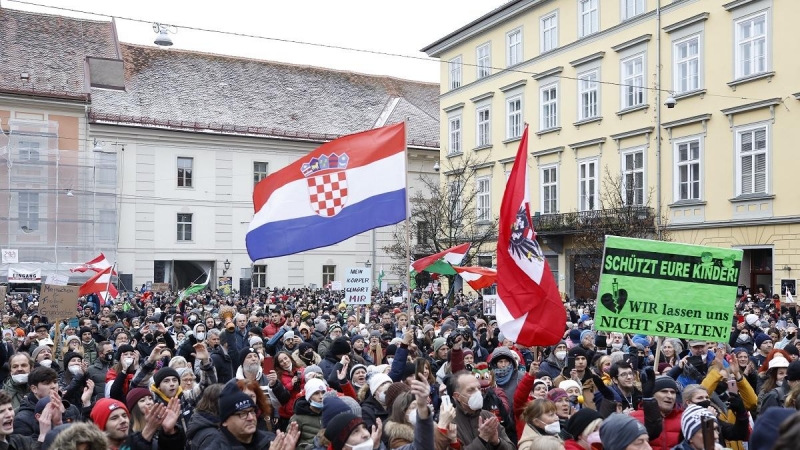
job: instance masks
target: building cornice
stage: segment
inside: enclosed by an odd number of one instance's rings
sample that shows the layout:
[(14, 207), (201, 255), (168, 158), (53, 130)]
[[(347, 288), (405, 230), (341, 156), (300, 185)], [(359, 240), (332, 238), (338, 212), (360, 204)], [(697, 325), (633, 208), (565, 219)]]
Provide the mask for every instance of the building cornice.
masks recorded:
[(558, 156), (558, 162), (560, 163), (561, 159), (561, 155), (564, 150), (564, 146), (554, 147), (555, 148), (546, 149), (529, 153), (537, 160), (537, 164), (539, 164), (539, 159), (544, 156), (555, 154), (559, 155)]
[(532, 74), (532, 78), (537, 81), (551, 76), (557, 75), (563, 72), (563, 66), (559, 66), (533, 75)]
[(464, 108), (465, 104), (464, 102), (461, 102), (456, 104), (448, 106), (444, 108), (443, 109), (444, 112), (449, 113)]
[(476, 103), (493, 97), (495, 92), (491, 91), (471, 98), (470, 99), (471, 102)]
[(734, 128), (734, 116), (738, 114), (754, 111), (761, 109), (769, 108), (773, 124), (775, 120), (775, 107), (783, 102), (781, 98), (774, 98), (769, 99), (724, 109), (720, 111), (728, 117), (730, 127)]
[(506, 92), (510, 90), (524, 86), (528, 83), (526, 79), (522, 79), (510, 84), (501, 87), (498, 89), (502, 92)]
[(620, 52), (627, 49), (640, 44), (650, 41), (652, 37), (652, 34), (645, 34), (622, 43), (611, 47), (615, 52)]
[(706, 21), (709, 17), (711, 13), (705, 12), (700, 14), (684, 19), (672, 24), (666, 26), (662, 28), (666, 33), (671, 33), (675, 31), (679, 30), (699, 22)]
[(576, 150), (582, 148), (601, 144), (606, 141), (606, 137), (602, 137), (570, 144), (568, 144), (571, 149)]
[(761, 0), (735, 0), (728, 3), (722, 5), (723, 8), (727, 11), (732, 11), (739, 8), (755, 2), (760, 1)]
[(472, 165), (469, 167), (474, 170), (489, 168), (493, 167), (496, 163), (495, 161), (488, 161), (490, 162), (486, 162)]
[(612, 140), (618, 141), (629, 138), (644, 135), (650, 135), (654, 130), (654, 126), (649, 126), (651, 127), (647, 127), (629, 131), (616, 134), (610, 136)]
[(572, 67), (577, 67), (584, 64), (597, 60), (604, 58), (605, 51), (600, 51), (586, 56), (569, 62)]
[(672, 140), (672, 129), (675, 128), (689, 125), (698, 123), (702, 124), (703, 131), (703, 135), (706, 136), (707, 132), (707, 121), (711, 120), (712, 114), (708, 113), (680, 119), (678, 119), (673, 121), (662, 123), (662, 127), (667, 130), (670, 140)]
[(515, 156), (511, 156), (513, 157), (504, 158), (497, 161), (499, 164), (503, 164), (503, 165), (514, 162), (516, 158)]

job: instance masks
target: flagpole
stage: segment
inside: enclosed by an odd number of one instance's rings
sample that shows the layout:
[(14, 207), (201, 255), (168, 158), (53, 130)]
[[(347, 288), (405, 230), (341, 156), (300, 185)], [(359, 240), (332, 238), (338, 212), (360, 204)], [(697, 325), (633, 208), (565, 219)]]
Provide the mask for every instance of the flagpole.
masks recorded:
[[(409, 156), (408, 147), (408, 122), (405, 120), (404, 133), (404, 138), (405, 156), (404, 160), (405, 166), (404, 170), (405, 182), (406, 187), (405, 192), (406, 222), (405, 226), (406, 256), (404, 266), (409, 265), (411, 260), (411, 245), (410, 238), (411, 218), (408, 176), (408, 169), (409, 165), (408, 160)], [(409, 309), (408, 313), (410, 318), (414, 315), (412, 295), (410, 285), (411, 275), (410, 270), (406, 270), (406, 281), (408, 300), (408, 305)]]
[[(117, 262), (115, 261), (113, 265), (109, 274), (109, 280), (108, 278), (106, 289), (105, 288), (106, 295), (110, 295), (109, 289), (110, 289), (111, 282), (113, 275), (114, 274)], [(107, 300), (107, 298), (102, 298), (104, 304), (105, 304)]]

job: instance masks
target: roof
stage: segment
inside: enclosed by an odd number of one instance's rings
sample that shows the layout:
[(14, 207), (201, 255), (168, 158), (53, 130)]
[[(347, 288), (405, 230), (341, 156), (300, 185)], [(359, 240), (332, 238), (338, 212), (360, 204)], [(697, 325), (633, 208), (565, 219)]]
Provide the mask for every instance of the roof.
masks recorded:
[[(96, 21), (0, 8), (0, 83), (0, 92), (82, 100), (86, 100), (88, 92), (85, 69), (86, 57), (117, 58), (114, 23), (105, 21)], [(24, 82), (21, 73), (27, 73), (29, 78)]]
[(92, 88), (90, 120), (96, 123), (108, 123), (156, 128), (263, 136), (274, 136), (326, 140), (372, 128), (388, 115), (387, 124), (407, 120), (409, 145), (437, 148), (439, 144), (439, 85), (395, 78), (191, 51), (161, 48), (121, 43), (120, 48), (125, 67), (125, 92)]

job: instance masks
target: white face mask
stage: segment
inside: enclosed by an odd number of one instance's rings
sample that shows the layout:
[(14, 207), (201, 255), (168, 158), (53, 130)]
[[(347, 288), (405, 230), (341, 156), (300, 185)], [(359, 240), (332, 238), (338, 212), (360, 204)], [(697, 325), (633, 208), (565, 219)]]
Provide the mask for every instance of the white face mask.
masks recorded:
[(29, 374), (15, 374), (17, 375), (12, 375), (12, 381), (15, 383), (19, 384), (23, 384), (27, 383)]
[(559, 434), (561, 430), (559, 421), (555, 421), (554, 423), (548, 424), (544, 427), (544, 431), (549, 435), (555, 435)]
[(364, 442), (351, 447), (352, 450), (372, 450), (374, 446), (373, 440), (369, 439), (368, 440)]
[(196, 336), (197, 340), (202, 341), (205, 339), (205, 333), (203, 332), (199, 332), (195, 334), (197, 335)]
[(413, 426), (415, 426), (417, 422), (417, 411), (418, 410), (414, 409), (409, 413), (408, 420), (408, 422)]
[(386, 398), (386, 392), (382, 392), (378, 394), (377, 394), (376, 398), (381, 404), (385, 404)]
[(476, 411), (481, 410), (483, 407), (484, 400), (482, 395), (480, 391), (476, 391), (469, 397), (468, 401), (468, 405), (471, 410)]
[(559, 360), (563, 360), (566, 358), (567, 352), (565, 351), (557, 351), (556, 353), (555, 351), (556, 358)]
[(586, 442), (590, 444), (601, 443), (599, 432), (600, 431), (594, 431), (587, 436), (586, 441)]
[(621, 343), (612, 343), (612, 349), (616, 350), (620, 350), (622, 348), (623, 344)]
[(83, 372), (80, 366), (72, 365), (74, 366), (69, 366), (69, 371), (75, 376), (82, 374)]
[(124, 361), (125, 365), (130, 366), (133, 362), (134, 361), (133, 358), (125, 358)]
[(394, 358), (392, 357), (388, 357), (387, 360), (388, 364), (391, 366), (393, 363)]
[(53, 361), (49, 359), (46, 359), (39, 362), (40, 366), (47, 367), (51, 367)]

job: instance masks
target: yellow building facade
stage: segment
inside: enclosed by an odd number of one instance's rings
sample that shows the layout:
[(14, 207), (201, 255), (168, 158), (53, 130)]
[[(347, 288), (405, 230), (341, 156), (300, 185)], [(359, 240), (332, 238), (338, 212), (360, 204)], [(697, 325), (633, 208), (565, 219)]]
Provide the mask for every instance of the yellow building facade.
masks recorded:
[[(800, 59), (794, 56), (798, 43), (794, 20), (800, 13), (800, 2), (777, 0), (513, 0), (423, 48), (428, 55), (441, 59), (441, 160), (455, 165), (471, 152), (484, 162), (475, 165), (477, 198), (475, 215), (498, 215), (505, 184), (525, 123), (529, 124), (528, 159), (531, 209), (540, 239), (561, 290), (573, 296), (589, 297), (593, 288), (575, 281), (576, 258), (582, 251), (573, 244), (586, 218), (615, 214), (602, 208), (605, 172), (618, 182), (623, 204), (642, 207), (644, 218), (665, 227), (672, 241), (744, 249), (739, 285), (777, 294), (784, 285), (792, 286), (800, 270), (800, 190), (796, 187), (800, 115)], [(448, 174), (442, 171), (442, 183), (447, 183)]]

